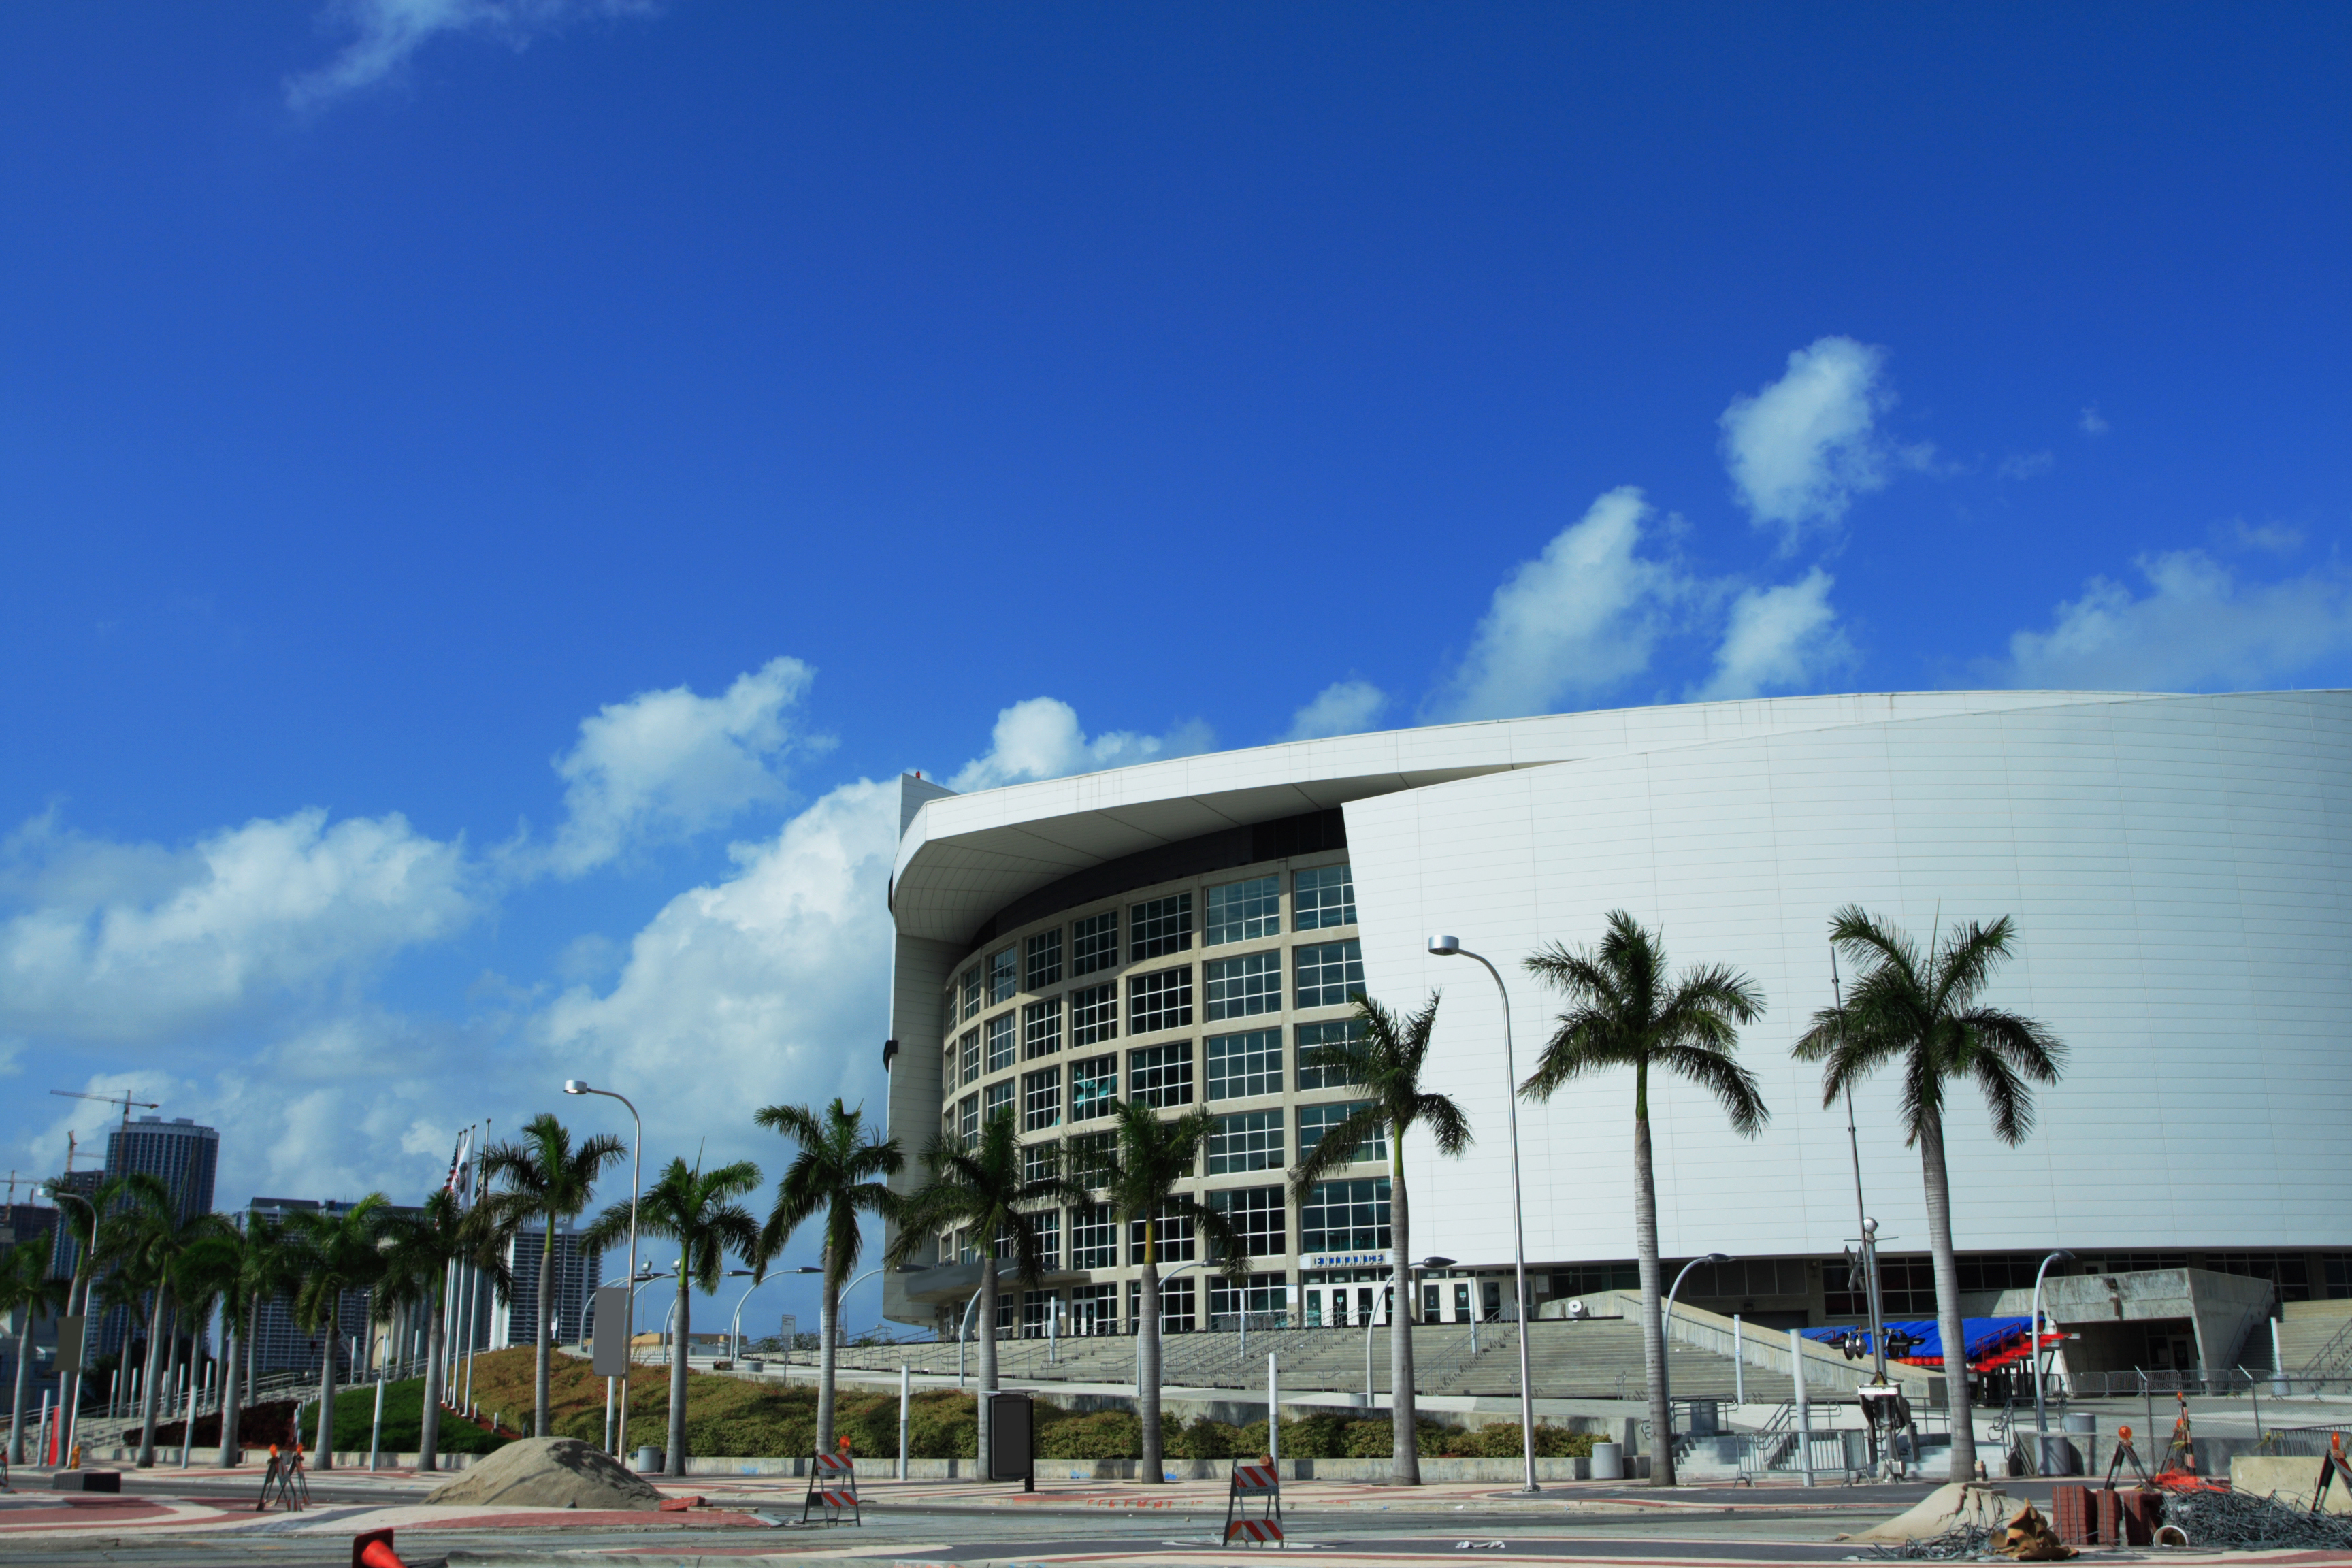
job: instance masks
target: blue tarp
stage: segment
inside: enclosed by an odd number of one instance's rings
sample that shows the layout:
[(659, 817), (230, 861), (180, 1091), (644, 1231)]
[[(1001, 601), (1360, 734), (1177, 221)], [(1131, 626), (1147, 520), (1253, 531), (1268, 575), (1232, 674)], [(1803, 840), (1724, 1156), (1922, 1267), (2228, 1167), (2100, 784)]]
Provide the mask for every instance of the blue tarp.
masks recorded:
[[(1971, 1365), (1981, 1361), (2011, 1342), (2021, 1341), (2028, 1332), (2031, 1318), (2022, 1315), (2011, 1317), (1974, 1317), (1963, 1319), (1964, 1339)], [(1911, 1321), (1890, 1321), (1885, 1325), (1890, 1335), (1898, 1333), (1910, 1336), (1915, 1342), (1903, 1359), (1941, 1362), (1944, 1355), (1939, 1328), (1934, 1320)], [(1872, 1335), (1866, 1326), (1858, 1330), (1837, 1327), (1801, 1330), (1806, 1338), (1835, 1345), (1848, 1333), (1858, 1331), (1866, 1354)]]

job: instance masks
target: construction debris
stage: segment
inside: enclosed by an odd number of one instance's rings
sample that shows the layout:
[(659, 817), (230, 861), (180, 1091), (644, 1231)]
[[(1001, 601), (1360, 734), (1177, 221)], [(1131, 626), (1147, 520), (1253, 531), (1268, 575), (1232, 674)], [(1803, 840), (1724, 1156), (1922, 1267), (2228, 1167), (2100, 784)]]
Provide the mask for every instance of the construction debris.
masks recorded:
[(1939, 1541), (1964, 1529), (1973, 1528), (1990, 1534), (2004, 1528), (2017, 1510), (2017, 1501), (1997, 1488), (1977, 1483), (1948, 1483), (1939, 1487), (1906, 1512), (1851, 1538), (1857, 1542), (1868, 1543)]
[(2061, 1561), (2076, 1555), (2074, 1549), (2061, 1542), (2043, 1517), (2029, 1504), (2021, 1508), (2010, 1520), (2004, 1531), (2001, 1544), (1996, 1549), (2000, 1556), (2017, 1562)]
[(426, 1503), (476, 1505), (496, 1503), (561, 1509), (622, 1510), (658, 1510), (663, 1496), (652, 1484), (623, 1468), (617, 1462), (585, 1442), (567, 1436), (514, 1441), (437, 1489), (425, 1499)]
[(2191, 1546), (2229, 1551), (2297, 1549), (2352, 1550), (2352, 1518), (2312, 1512), (2272, 1499), (2223, 1490), (2187, 1489), (2171, 1492), (2166, 1499), (2164, 1516), (2167, 1525), (2179, 1528)]

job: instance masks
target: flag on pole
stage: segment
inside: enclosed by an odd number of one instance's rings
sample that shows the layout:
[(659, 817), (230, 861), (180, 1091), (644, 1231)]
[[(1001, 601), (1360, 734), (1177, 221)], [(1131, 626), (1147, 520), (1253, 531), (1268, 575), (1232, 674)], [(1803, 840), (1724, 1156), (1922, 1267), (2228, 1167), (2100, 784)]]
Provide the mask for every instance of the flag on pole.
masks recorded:
[(461, 1209), (467, 1206), (470, 1197), (472, 1165), (470, 1158), (470, 1142), (472, 1131), (470, 1127), (460, 1134), (455, 1152), (448, 1177), (444, 1189), (450, 1193)]

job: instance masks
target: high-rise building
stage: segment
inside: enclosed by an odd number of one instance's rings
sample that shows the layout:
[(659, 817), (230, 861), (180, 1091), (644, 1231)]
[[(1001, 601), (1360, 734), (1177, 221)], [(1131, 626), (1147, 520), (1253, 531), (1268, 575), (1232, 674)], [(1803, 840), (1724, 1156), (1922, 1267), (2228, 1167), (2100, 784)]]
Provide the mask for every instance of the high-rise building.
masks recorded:
[[(262, 1301), (256, 1317), (253, 1334), (257, 1372), (316, 1371), (324, 1352), (324, 1334), (302, 1329), (296, 1321), (289, 1302), (278, 1297)], [(371, 1292), (357, 1291), (345, 1294), (337, 1312), (338, 1364), (346, 1367), (366, 1363), (371, 1342)], [(314, 1200), (256, 1196), (248, 1206), (247, 1224), (257, 1219), (281, 1223), (295, 1213), (322, 1213), (331, 1215), (349, 1212), (355, 1205), (341, 1200)], [(385, 1212), (397, 1215), (420, 1212), (413, 1207), (393, 1206)], [(404, 1346), (396, 1348), (398, 1353), (407, 1353)]]
[[(57, 1228), (58, 1210), (29, 1203), (11, 1201), (0, 1205), (0, 1250), (28, 1243), (54, 1248), (51, 1239)], [(54, 1387), (47, 1348), (53, 1345), (56, 1327), (53, 1316), (33, 1325), (32, 1341), (37, 1352), (32, 1379), (28, 1384), (28, 1395), (37, 1405), (41, 1393)], [(0, 1390), (14, 1390), (16, 1359), (22, 1340), (13, 1331), (0, 1341)]]
[[(543, 1226), (521, 1229), (507, 1245), (505, 1259), (513, 1281), (513, 1295), (503, 1310), (489, 1308), (486, 1349), (534, 1344), (540, 1267), (545, 1255), (546, 1235)], [(580, 1342), (592, 1292), (600, 1281), (601, 1250), (583, 1244), (571, 1221), (561, 1221), (555, 1230), (551, 1312), (559, 1343)]]
[[(191, 1119), (148, 1116), (123, 1123), (109, 1136), (103, 1174), (106, 1178), (142, 1173), (158, 1178), (184, 1220), (211, 1211), (218, 1161), (219, 1136), (215, 1129), (198, 1125)], [(141, 1337), (127, 1309), (117, 1306), (100, 1319), (97, 1343), (99, 1355), (119, 1352), (129, 1342)]]
[[(50, 1274), (54, 1278), (70, 1278), (79, 1263), (79, 1246), (73, 1224), (66, 1223), (61, 1212), (59, 1222), (52, 1227)], [(88, 1169), (66, 1173), (54, 1184), (66, 1195), (59, 1200), (60, 1210), (77, 1206), (72, 1200), (78, 1196), (84, 1203), (93, 1202), (97, 1189), (103, 1180), (103, 1171)], [(75, 1217), (82, 1224), (87, 1224), (89, 1216), (85, 1213)]]

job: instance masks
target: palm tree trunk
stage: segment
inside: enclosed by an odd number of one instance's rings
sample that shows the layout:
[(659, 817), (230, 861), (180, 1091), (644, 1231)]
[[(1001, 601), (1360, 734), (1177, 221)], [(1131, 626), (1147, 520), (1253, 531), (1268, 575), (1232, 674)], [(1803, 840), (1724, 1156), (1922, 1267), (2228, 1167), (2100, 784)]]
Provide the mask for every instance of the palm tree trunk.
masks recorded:
[(138, 1468), (153, 1468), (158, 1404), (158, 1366), (166, 1328), (168, 1292), (160, 1283), (153, 1291), (142, 1390), (142, 1438)]
[(428, 1354), (422, 1405), (418, 1471), (430, 1473), (437, 1468), (438, 1429), (444, 1389), (442, 1359), (445, 1315), (437, 1300), (428, 1316), (427, 1335)]
[(14, 1339), (16, 1360), (12, 1398), (8, 1465), (21, 1468), (25, 1462), (25, 1415), (28, 1394), (29, 1368), (34, 1358), (31, 1352), (33, 1310), (28, 1303), (24, 1308), (24, 1331)]
[(1147, 1254), (1139, 1281), (1138, 1302), (1139, 1344), (1138, 1406), (1141, 1458), (1138, 1479), (1146, 1484), (1164, 1483), (1161, 1423), (1161, 1364), (1160, 1279), (1151, 1236), (1152, 1226), (1147, 1225)]
[(1394, 1254), (1391, 1274), (1391, 1301), (1389, 1318), (1391, 1370), (1392, 1484), (1420, 1485), (1417, 1446), (1417, 1410), (1412, 1352), (1409, 1215), (1405, 1178), (1402, 1159), (1402, 1136), (1394, 1135), (1391, 1149), (1391, 1238)]
[(216, 1463), (225, 1469), (236, 1462), (238, 1427), (240, 1421), (239, 1390), (236, 1374), (239, 1344), (243, 1336), (227, 1310), (228, 1300), (224, 1298), (225, 1344), (219, 1364), (221, 1394), (220, 1434)]
[(315, 1433), (316, 1452), (310, 1462), (312, 1468), (324, 1471), (333, 1468), (334, 1399), (336, 1382), (336, 1354), (339, 1340), (341, 1292), (337, 1291), (333, 1298), (322, 1341), (324, 1354), (322, 1363), (319, 1416)]
[(977, 1327), (980, 1338), (979, 1396), (977, 1416), (977, 1447), (978, 1473), (983, 1478), (988, 1477), (992, 1419), (989, 1395), (997, 1391), (998, 1365), (996, 1337), (996, 1315), (999, 1284), (992, 1245), (982, 1259), (980, 1321)]
[(835, 1343), (840, 1297), (840, 1282), (829, 1270), (824, 1281), (820, 1316), (821, 1345), (815, 1447), (820, 1454), (832, 1454), (835, 1444), (836, 1360)]
[(682, 1478), (686, 1473), (686, 1433), (688, 1351), (690, 1346), (690, 1278), (681, 1266), (676, 1315), (676, 1330), (671, 1347), (667, 1434), (667, 1473)]
[(1944, 1349), (1944, 1367), (1951, 1438), (1951, 1481), (1963, 1482), (1975, 1479), (1976, 1457), (1968, 1378), (1969, 1369), (1958, 1295), (1956, 1255), (1952, 1238), (1949, 1186), (1939, 1114), (1931, 1110), (1923, 1117), (1920, 1140), (1934, 1277), (1937, 1289), (1938, 1330)]
[[(1636, 1237), (1642, 1301), (1643, 1352), (1652, 1439), (1651, 1485), (1671, 1488), (1675, 1481), (1670, 1411), (1664, 1378), (1665, 1351), (1651, 1126), (1646, 1114), (1637, 1116), (1634, 1135)], [(1522, 1304), (1519, 1331), (1524, 1336), (1528, 1331)]]
[(551, 1323), (554, 1215), (542, 1215), (545, 1226), (542, 1256), (537, 1284), (537, 1319), (534, 1337), (535, 1348), (533, 1436), (550, 1436), (551, 1366)]
[[(245, 1363), (243, 1371), (243, 1405), (251, 1407), (257, 1373), (257, 1351), (253, 1336), (249, 1336), (245, 1350)], [(249, 1298), (248, 1321), (257, 1326), (260, 1293), (257, 1291)]]

